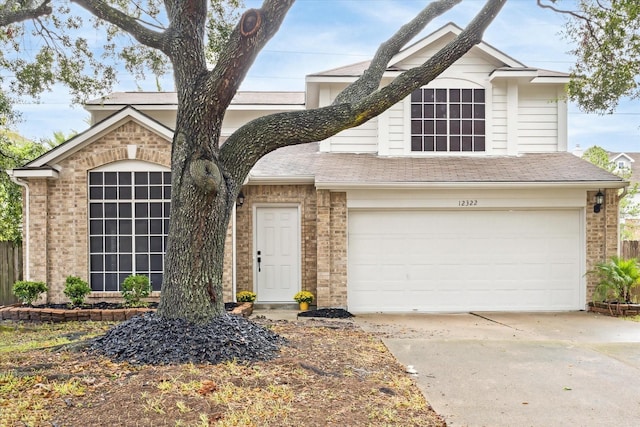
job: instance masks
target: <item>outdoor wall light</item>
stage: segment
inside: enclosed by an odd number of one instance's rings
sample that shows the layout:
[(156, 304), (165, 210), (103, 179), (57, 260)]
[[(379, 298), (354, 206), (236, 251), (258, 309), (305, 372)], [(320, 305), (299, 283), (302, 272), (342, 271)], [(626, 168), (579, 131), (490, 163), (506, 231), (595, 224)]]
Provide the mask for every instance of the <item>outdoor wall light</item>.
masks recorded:
[(604, 195), (600, 189), (596, 194), (595, 196), (594, 213), (599, 213), (604, 202)]
[(237, 197), (236, 204), (237, 207), (239, 208), (243, 206), (245, 199), (245, 197), (242, 191), (241, 190)]

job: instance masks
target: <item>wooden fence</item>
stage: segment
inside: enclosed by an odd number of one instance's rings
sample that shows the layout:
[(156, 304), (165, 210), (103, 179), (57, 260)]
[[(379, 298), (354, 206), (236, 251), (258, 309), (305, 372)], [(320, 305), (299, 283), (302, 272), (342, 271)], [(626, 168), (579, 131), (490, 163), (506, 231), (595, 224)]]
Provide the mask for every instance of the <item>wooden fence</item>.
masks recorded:
[(631, 240), (627, 241), (621, 241), (621, 249), (620, 256), (625, 259), (634, 258), (640, 259), (640, 241), (636, 240)]
[(15, 281), (22, 279), (22, 245), (11, 242), (0, 241), (0, 306), (15, 303), (17, 301), (12, 292), (12, 288)]

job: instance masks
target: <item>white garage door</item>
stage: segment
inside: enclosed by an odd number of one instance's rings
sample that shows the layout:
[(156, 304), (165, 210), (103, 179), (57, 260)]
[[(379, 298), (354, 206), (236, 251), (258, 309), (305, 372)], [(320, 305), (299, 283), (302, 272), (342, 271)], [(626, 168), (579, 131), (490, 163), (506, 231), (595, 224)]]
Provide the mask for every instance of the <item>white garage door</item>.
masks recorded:
[(583, 309), (582, 292), (581, 220), (580, 210), (544, 211), (349, 211), (348, 291), (348, 309), (355, 312), (379, 311), (392, 312), (431, 311), (526, 311)]

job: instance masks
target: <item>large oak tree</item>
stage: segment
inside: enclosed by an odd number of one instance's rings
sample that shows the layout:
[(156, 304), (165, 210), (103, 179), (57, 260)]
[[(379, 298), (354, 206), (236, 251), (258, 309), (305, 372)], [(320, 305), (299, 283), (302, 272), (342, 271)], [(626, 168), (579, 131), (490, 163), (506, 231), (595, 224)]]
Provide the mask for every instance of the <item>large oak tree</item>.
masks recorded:
[[(455, 6), (463, 0), (425, 1), (424, 9), (379, 47), (369, 68), (360, 78), (344, 90), (329, 107), (269, 115), (252, 121), (241, 127), (221, 145), (220, 138), (222, 123), (226, 111), (256, 57), (277, 31), (295, 0), (264, 0), (261, 8), (244, 11), (234, 28), (220, 39), (215, 66), (209, 67), (207, 53), (211, 40), (206, 30), (215, 27), (210, 8), (221, 6), (222, 1), (190, 0), (140, 1), (152, 16), (165, 18), (165, 23), (142, 21), (136, 11), (142, 9), (141, 4), (116, 0), (71, 0), (99, 19), (130, 35), (142, 50), (129, 51), (128, 59), (141, 65), (161, 67), (163, 57), (171, 64), (178, 98), (177, 118), (172, 148), (172, 209), (161, 301), (157, 314), (168, 319), (182, 319), (201, 324), (223, 313), (222, 280), (224, 241), (231, 213), (242, 184), (251, 169), (260, 158), (281, 147), (323, 140), (341, 131), (364, 123), (408, 96), (411, 92), (433, 80), (480, 41), (485, 31), (507, 0), (489, 0), (458, 37), (421, 65), (404, 72), (380, 89), (381, 79), (389, 61), (433, 19)], [(11, 1), (12, 11), (0, 8), (0, 25), (7, 25), (12, 12), (17, 21), (57, 13), (49, 8), (50, 0), (37, 1)], [(76, 87), (81, 93), (94, 87)], [(140, 58), (152, 58), (145, 63)], [(364, 0), (363, 7), (370, 7)]]

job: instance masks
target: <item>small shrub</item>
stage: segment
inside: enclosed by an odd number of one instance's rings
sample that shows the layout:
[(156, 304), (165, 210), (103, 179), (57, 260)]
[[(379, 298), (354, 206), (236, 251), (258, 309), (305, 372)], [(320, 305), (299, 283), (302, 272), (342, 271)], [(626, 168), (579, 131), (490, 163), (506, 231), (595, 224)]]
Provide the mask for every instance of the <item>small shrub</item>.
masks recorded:
[(68, 297), (71, 301), (74, 306), (80, 306), (83, 304), (86, 297), (91, 291), (91, 289), (86, 281), (82, 280), (80, 277), (72, 276), (68, 276), (65, 282), (64, 295)]
[(596, 264), (595, 269), (589, 272), (597, 275), (599, 280), (594, 293), (594, 300), (598, 300), (611, 302), (630, 303), (632, 298), (631, 293), (632, 289), (640, 285), (640, 265), (636, 259), (625, 259), (615, 256), (607, 262), (603, 262)]
[(237, 302), (250, 302), (252, 303), (256, 300), (257, 296), (255, 293), (248, 291), (242, 291), (237, 293), (236, 298)]
[(125, 306), (130, 307), (145, 307), (149, 304), (141, 300), (150, 295), (150, 282), (148, 277), (143, 275), (130, 275), (125, 279), (121, 285), (121, 293), (125, 301)]
[(47, 286), (44, 282), (28, 281), (16, 281), (13, 286), (13, 293), (23, 304), (27, 305), (31, 305), (40, 295), (48, 290)]
[(296, 302), (301, 303), (301, 302), (312, 303), (314, 298), (314, 296), (311, 292), (307, 291), (301, 291), (297, 293), (296, 293), (293, 298)]

